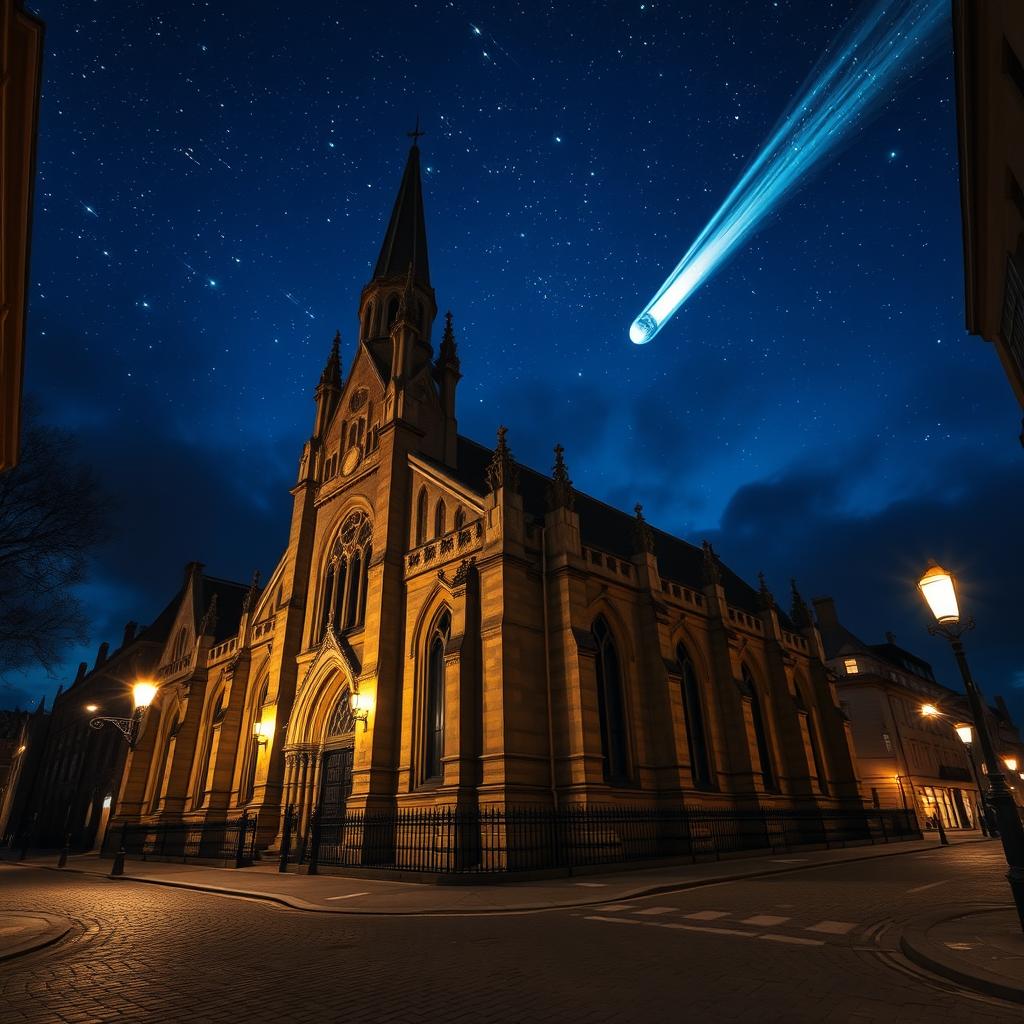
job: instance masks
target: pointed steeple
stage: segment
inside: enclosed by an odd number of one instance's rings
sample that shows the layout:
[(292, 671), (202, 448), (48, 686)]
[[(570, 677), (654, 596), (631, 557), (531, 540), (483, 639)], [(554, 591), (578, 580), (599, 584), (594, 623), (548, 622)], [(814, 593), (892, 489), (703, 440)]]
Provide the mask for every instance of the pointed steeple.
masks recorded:
[(423, 133), (419, 132), (418, 124), (407, 160), (402, 179), (373, 275), (374, 280), (404, 276), (407, 266), (412, 265), (414, 281), (429, 289), (430, 281), (420, 167), (420, 153), (416, 138)]
[(446, 366), (454, 368), (457, 373), (460, 367), (452, 323), (453, 317), (450, 310), (445, 313), (445, 327), (440, 346), (438, 361), (439, 366)]
[(340, 331), (336, 330), (329, 356), (326, 363), (320, 379), (320, 384), (334, 387), (340, 390), (341, 386), (340, 355)]
[(486, 478), (489, 491), (493, 492), (501, 488), (507, 488), (512, 492), (518, 491), (519, 481), (519, 469), (508, 446), (506, 438), (507, 430), (506, 426), (499, 426), (497, 433), (497, 444), (490, 462), (486, 471)]
[(575, 492), (564, 459), (564, 448), (560, 443), (554, 447), (555, 461), (552, 473), (552, 478), (548, 486), (547, 496), (548, 508), (552, 510), (563, 508), (573, 512), (575, 500)]
[(805, 629), (812, 625), (812, 617), (809, 609), (798, 589), (795, 578), (791, 578), (791, 590), (792, 600), (790, 616), (795, 626), (800, 629)]

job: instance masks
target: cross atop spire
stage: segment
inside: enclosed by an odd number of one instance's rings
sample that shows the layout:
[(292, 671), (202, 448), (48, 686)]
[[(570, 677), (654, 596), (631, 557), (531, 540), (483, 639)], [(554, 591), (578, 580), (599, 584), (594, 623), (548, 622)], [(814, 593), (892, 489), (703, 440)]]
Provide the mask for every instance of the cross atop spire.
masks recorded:
[(420, 122), (419, 114), (417, 112), (416, 121), (416, 125), (414, 130), (406, 133), (407, 137), (413, 138), (413, 147), (418, 147), (418, 139), (427, 133), (421, 131), (419, 126)]

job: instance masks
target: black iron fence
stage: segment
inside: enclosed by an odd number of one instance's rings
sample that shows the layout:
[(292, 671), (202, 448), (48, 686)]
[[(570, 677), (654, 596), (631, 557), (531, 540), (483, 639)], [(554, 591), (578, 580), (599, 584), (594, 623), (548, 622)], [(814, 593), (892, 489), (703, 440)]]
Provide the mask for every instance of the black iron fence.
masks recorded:
[(111, 857), (123, 850), (127, 857), (143, 859), (233, 861), (236, 867), (249, 866), (254, 860), (257, 823), (256, 818), (243, 814), (240, 818), (232, 820), (206, 821), (196, 823), (116, 824), (108, 828), (101, 855)]
[(706, 859), (750, 851), (779, 852), (806, 845), (831, 846), (921, 838), (914, 812), (907, 810), (877, 810), (689, 809), (615, 808), (590, 806), (552, 810), (511, 808), (401, 810), (393, 813), (358, 813), (322, 818), (315, 812), (306, 834), (295, 841), (291, 833), (292, 811), (287, 810), (280, 868), (292, 859), (314, 872), (322, 866), (375, 868), (381, 870), (443, 874), (524, 872), (665, 859)]

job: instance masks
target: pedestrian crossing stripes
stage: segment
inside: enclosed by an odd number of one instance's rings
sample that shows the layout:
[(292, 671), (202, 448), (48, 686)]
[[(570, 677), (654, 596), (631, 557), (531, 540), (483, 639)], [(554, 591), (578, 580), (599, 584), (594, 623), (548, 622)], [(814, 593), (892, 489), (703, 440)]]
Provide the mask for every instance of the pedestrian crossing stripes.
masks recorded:
[[(587, 921), (665, 928), (676, 930), (746, 938), (807, 947), (820, 947), (827, 944), (823, 938), (780, 933), (774, 929), (783, 929), (839, 938), (847, 935), (857, 928), (857, 922), (825, 920), (810, 923), (797, 921), (790, 915), (760, 913), (742, 917), (741, 913), (711, 909), (685, 912), (682, 908), (667, 906), (645, 906), (634, 903), (616, 903), (600, 908), (603, 913), (586, 916)], [(674, 914), (677, 920), (660, 920)], [(708, 922), (707, 924), (683, 923), (679, 918), (687, 922)]]

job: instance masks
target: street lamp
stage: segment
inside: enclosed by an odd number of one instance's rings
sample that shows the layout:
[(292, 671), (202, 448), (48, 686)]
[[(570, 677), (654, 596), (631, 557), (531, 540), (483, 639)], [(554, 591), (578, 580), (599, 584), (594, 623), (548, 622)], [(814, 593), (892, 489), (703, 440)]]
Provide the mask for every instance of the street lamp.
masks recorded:
[[(134, 710), (131, 718), (107, 717), (95, 717), (90, 720), (90, 727), (98, 730), (107, 724), (112, 724), (120, 731), (127, 741), (130, 749), (134, 750), (138, 737), (139, 729), (144, 712), (152, 704), (158, 689), (156, 684), (147, 680), (137, 680), (132, 688)], [(94, 705), (87, 705), (87, 711), (96, 709)]]
[(989, 786), (989, 802), (994, 809), (1008, 868), (1007, 877), (1021, 924), (1024, 931), (1024, 828), (1013, 797), (1008, 787), (988, 729), (984, 700), (971, 675), (961, 639), (962, 634), (975, 626), (972, 618), (961, 619), (953, 575), (933, 563), (919, 581), (918, 586), (936, 621), (928, 630), (933, 635), (940, 635), (949, 642), (961, 673), (986, 767)]

